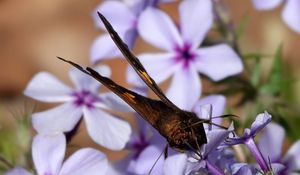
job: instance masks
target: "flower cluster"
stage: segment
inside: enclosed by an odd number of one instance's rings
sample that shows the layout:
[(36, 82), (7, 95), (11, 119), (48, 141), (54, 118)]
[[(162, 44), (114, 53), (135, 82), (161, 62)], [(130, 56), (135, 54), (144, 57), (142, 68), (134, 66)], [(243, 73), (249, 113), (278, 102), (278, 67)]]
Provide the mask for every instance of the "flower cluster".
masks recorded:
[[(267, 112), (259, 113), (250, 128), (246, 128), (242, 137), (234, 126), (233, 122), (228, 123), (227, 127), (222, 126), (225, 111), (227, 101), (225, 96), (220, 93), (205, 95), (199, 75), (205, 76), (214, 83), (234, 76), (238, 76), (244, 70), (244, 63), (240, 55), (226, 40), (209, 45), (205, 41), (214, 24), (217, 11), (215, 7), (217, 2), (210, 0), (183, 0), (178, 3), (179, 22), (177, 23), (160, 8), (161, 4), (174, 2), (170, 0), (135, 0), (131, 1), (111, 0), (106, 0), (95, 9), (92, 15), (97, 27), (105, 29), (98, 17), (96, 12), (102, 13), (112, 25), (129, 48), (133, 48), (138, 37), (162, 51), (158, 53), (143, 53), (137, 56), (151, 77), (159, 84), (171, 78), (170, 83), (166, 91), (166, 96), (177, 106), (181, 109), (195, 113), (203, 122), (208, 143), (199, 146), (199, 150), (191, 150), (181, 154), (171, 149), (166, 155), (167, 141), (135, 112), (138, 129), (132, 129), (128, 122), (112, 114), (111, 111), (128, 112), (134, 112), (128, 105), (112, 92), (98, 92), (101, 86), (99, 82), (77, 70), (71, 69), (69, 74), (75, 88), (64, 84), (53, 75), (47, 72), (41, 72), (34, 76), (23, 92), (26, 96), (42, 102), (55, 103), (63, 103), (52, 109), (32, 114), (32, 124), (37, 133), (32, 142), (32, 157), (36, 174), (41, 175), (81, 175), (85, 174), (94, 175), (139, 175), (151, 173), (157, 175), (215, 174), (219, 175), (232, 174), (236, 175), (255, 174), (290, 174), (300, 169), (300, 140), (291, 146), (290, 150), (281, 158), (282, 144), (285, 133), (282, 127), (271, 122), (271, 115)], [(64, 161), (64, 156), (67, 146), (70, 133), (74, 134), (81, 121), (85, 122), (88, 134), (95, 143), (114, 151), (126, 149), (130, 153), (122, 159), (115, 162), (109, 162), (105, 154), (93, 148), (81, 148)], [(94, 40), (91, 50), (91, 62), (99, 73), (106, 77), (110, 77), (110, 70), (106, 65), (96, 66), (104, 60), (122, 56), (120, 52), (111, 39), (109, 34), (105, 33)], [(300, 5), (296, 0), (287, 0), (283, 13), (283, 19), (294, 30), (300, 32), (300, 20), (292, 15), (299, 15)], [(130, 66), (127, 70), (127, 81), (133, 85), (135, 91), (139, 90), (140, 94), (147, 96), (147, 87)], [(252, 0), (257, 9), (271, 9), (278, 5), (282, 0), (270, 0), (266, 1)], [(32, 175), (33, 170), (28, 171), (18, 166), (9, 171), (4, 175)], [(256, 162), (246, 162), (242, 159), (248, 153)], [(261, 131), (263, 132), (258, 143), (255, 136)]]

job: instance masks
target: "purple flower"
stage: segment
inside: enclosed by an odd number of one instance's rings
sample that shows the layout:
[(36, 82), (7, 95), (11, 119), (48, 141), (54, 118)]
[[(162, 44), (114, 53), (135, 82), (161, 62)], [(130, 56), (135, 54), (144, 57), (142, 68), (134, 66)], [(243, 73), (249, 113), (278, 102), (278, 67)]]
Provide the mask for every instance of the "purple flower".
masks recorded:
[[(163, 151), (167, 143), (164, 138), (145, 121), (141, 117), (137, 115), (137, 121), (139, 130), (133, 133), (131, 138), (126, 147), (131, 153), (124, 159), (113, 164), (113, 168), (119, 173), (116, 174), (123, 175), (125, 171), (129, 174), (147, 174), (150, 170), (153, 165)], [(164, 161), (164, 156), (162, 156), (155, 165), (152, 171), (152, 174), (158, 174), (156, 175), (162, 174), (162, 168)]]
[[(165, 162), (164, 167), (164, 173), (165, 175), (172, 174), (176, 174), (180, 175), (187, 174), (196, 174), (200, 172), (208, 174), (209, 173), (218, 175), (222, 175), (225, 174), (222, 169), (215, 164), (219, 161), (222, 161), (223, 156), (220, 156), (221, 151), (217, 149), (219, 148), (218, 147), (224, 140), (232, 130), (232, 128), (228, 129), (230, 130), (217, 129), (207, 132), (208, 142), (203, 148), (203, 149), (201, 153), (201, 159), (200, 157), (196, 158), (190, 157), (188, 159), (187, 155), (183, 154), (179, 154), (168, 157)], [(227, 164), (231, 162), (224, 162), (223, 160), (223, 165)]]
[(283, 175), (286, 174), (291, 174), (295, 171), (296, 171), (300, 170), (300, 140), (299, 140), (293, 144), (287, 152), (285, 156), (282, 155), (282, 146), (285, 136), (285, 132), (283, 128), (279, 125), (274, 123), (270, 123), (266, 128), (264, 132), (261, 137), (258, 145), (265, 159), (268, 160), (268, 159), (273, 163), (279, 163), (285, 165), (285, 168), (277, 174)]
[[(95, 142), (107, 148), (114, 150), (119, 150), (125, 147), (126, 142), (129, 140), (131, 132), (130, 125), (126, 122), (98, 108), (107, 109), (112, 109), (120, 111), (127, 111), (131, 110), (121, 99), (112, 93), (106, 93), (98, 94), (98, 90), (100, 86), (100, 83), (83, 74), (77, 70), (73, 69), (70, 73), (71, 79), (75, 85), (75, 89), (72, 89), (61, 82), (52, 75), (46, 72), (42, 72), (35, 75), (28, 85), (24, 92), (25, 95), (40, 101), (49, 102), (63, 102), (65, 103), (49, 110), (32, 114), (32, 119), (33, 127), (40, 133), (67, 132), (72, 130), (80, 120), (82, 115), (84, 118), (88, 132), (88, 133)], [(101, 73), (101, 74), (109, 76), (110, 72), (109, 67), (103, 66), (98, 69)]]
[(293, 30), (299, 33), (300, 33), (300, 1), (298, 0), (256, 0), (252, 0), (253, 3), (256, 9), (261, 10), (268, 10), (273, 9), (278, 6), (283, 2), (285, 2), (285, 5), (281, 14), (282, 18), (287, 25)]
[[(97, 27), (101, 28), (101, 29), (105, 30), (104, 26), (98, 16), (97, 11), (101, 12), (110, 22), (120, 36), (130, 48), (132, 48), (137, 37), (137, 27), (138, 19), (140, 14), (146, 7), (151, 6), (156, 6), (160, 2), (170, 2), (173, 0), (140, 0), (126, 1), (110, 0), (102, 3), (92, 12), (92, 16)], [(92, 46), (90, 56), (91, 54), (91, 62), (96, 63), (104, 59), (109, 59), (117, 57), (122, 55), (118, 48), (117, 48), (108, 34), (104, 34), (98, 37), (97, 37)]]
[[(166, 51), (165, 53), (159, 53), (143, 54), (139, 56), (140, 60), (154, 80), (158, 83), (163, 82), (173, 74), (173, 78), (166, 95), (179, 107), (190, 111), (200, 97), (201, 91), (201, 84), (199, 78), (198, 72), (206, 75), (213, 80), (217, 81), (232, 75), (240, 73), (243, 68), (242, 62), (238, 56), (228, 44), (220, 44), (213, 46), (202, 48), (198, 48), (203, 41), (205, 36), (213, 24), (213, 19), (212, 4), (210, 0), (189, 0), (187, 1), (182, 1), (179, 6), (180, 22), (179, 28), (172, 22), (171, 18), (162, 11), (158, 9), (149, 7), (141, 14), (138, 24), (138, 30), (142, 38), (156, 47)], [(136, 85), (143, 85), (131, 68), (128, 72), (128, 81)]]
[(226, 144), (228, 145), (245, 144), (249, 150), (255, 158), (257, 162), (260, 166), (262, 170), (262, 171), (266, 173), (271, 171), (270, 167), (262, 155), (261, 151), (259, 149), (255, 143), (254, 140), (255, 135), (264, 128), (267, 124), (271, 122), (271, 115), (266, 112), (265, 112), (258, 115), (257, 116), (254, 122), (252, 123), (251, 128), (251, 129), (246, 128), (244, 131), (244, 135), (240, 137), (235, 137), (229, 138), (226, 140)]
[(185, 173), (187, 166), (188, 161), (187, 163), (188, 158), (186, 154), (178, 154), (171, 156), (166, 159), (165, 162), (163, 169), (164, 173), (164, 175), (183, 175), (187, 173)]
[[(56, 133), (58, 134), (46, 135), (39, 134), (34, 137), (32, 145), (32, 156), (35, 167), (37, 174), (42, 175), (80, 175), (84, 174), (95, 175), (105, 175), (109, 164), (105, 155), (99, 151), (92, 148), (84, 148), (77, 151), (72, 155), (63, 163), (66, 146), (66, 140), (64, 135), (60, 133)], [(7, 173), (6, 175), (31, 175), (31, 173), (17, 166), (16, 168)]]

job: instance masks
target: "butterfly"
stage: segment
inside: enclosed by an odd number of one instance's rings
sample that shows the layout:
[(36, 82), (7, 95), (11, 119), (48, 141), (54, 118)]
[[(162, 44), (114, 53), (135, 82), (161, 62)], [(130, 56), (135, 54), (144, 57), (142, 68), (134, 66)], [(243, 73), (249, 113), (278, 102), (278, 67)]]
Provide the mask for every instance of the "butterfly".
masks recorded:
[(158, 96), (159, 100), (149, 98), (132, 91), (117, 84), (109, 78), (103, 76), (90, 67), (83, 68), (83, 67), (73, 62), (60, 57), (58, 58), (72, 65), (81, 71), (97, 80), (117, 95), (135, 110), (143, 118), (157, 130), (167, 141), (170, 147), (180, 152), (192, 151), (199, 155), (198, 151), (199, 151), (202, 145), (207, 143), (207, 139), (203, 124), (209, 122), (209, 121), (199, 118), (195, 113), (183, 110), (178, 107), (167, 98), (153, 79), (149, 75), (144, 67), (136, 56), (132, 53), (128, 47), (122, 40), (118, 34), (113, 28), (106, 18), (102, 14), (98, 12), (99, 16), (106, 28), (112, 39), (127, 60), (139, 76), (154, 93)]

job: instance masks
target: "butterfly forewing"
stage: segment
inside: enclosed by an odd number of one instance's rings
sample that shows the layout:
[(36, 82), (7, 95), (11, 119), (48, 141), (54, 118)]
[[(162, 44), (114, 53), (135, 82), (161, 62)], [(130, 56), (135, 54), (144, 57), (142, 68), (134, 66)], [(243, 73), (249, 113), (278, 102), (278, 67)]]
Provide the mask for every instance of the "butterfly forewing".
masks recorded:
[(100, 18), (104, 24), (111, 37), (124, 56), (134, 69), (141, 78), (153, 91), (160, 99), (170, 107), (175, 108), (179, 108), (171, 102), (162, 92), (161, 90), (156, 83), (149, 75), (142, 64), (140, 62), (136, 56), (132, 53), (128, 47), (122, 40), (118, 34), (107, 20), (102, 14), (98, 12), (98, 14)]

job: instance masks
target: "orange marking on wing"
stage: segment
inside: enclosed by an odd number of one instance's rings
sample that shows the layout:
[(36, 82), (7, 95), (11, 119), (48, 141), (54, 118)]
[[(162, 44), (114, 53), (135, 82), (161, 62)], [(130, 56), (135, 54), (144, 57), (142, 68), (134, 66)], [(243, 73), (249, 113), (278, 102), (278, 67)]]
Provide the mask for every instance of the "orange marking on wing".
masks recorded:
[(145, 71), (140, 71), (142, 70), (139, 71), (142, 76), (151, 84), (153, 84), (153, 83), (148, 75)]
[(136, 101), (134, 100), (135, 96), (127, 92), (123, 93), (124, 97), (129, 101), (132, 103), (136, 104)]

